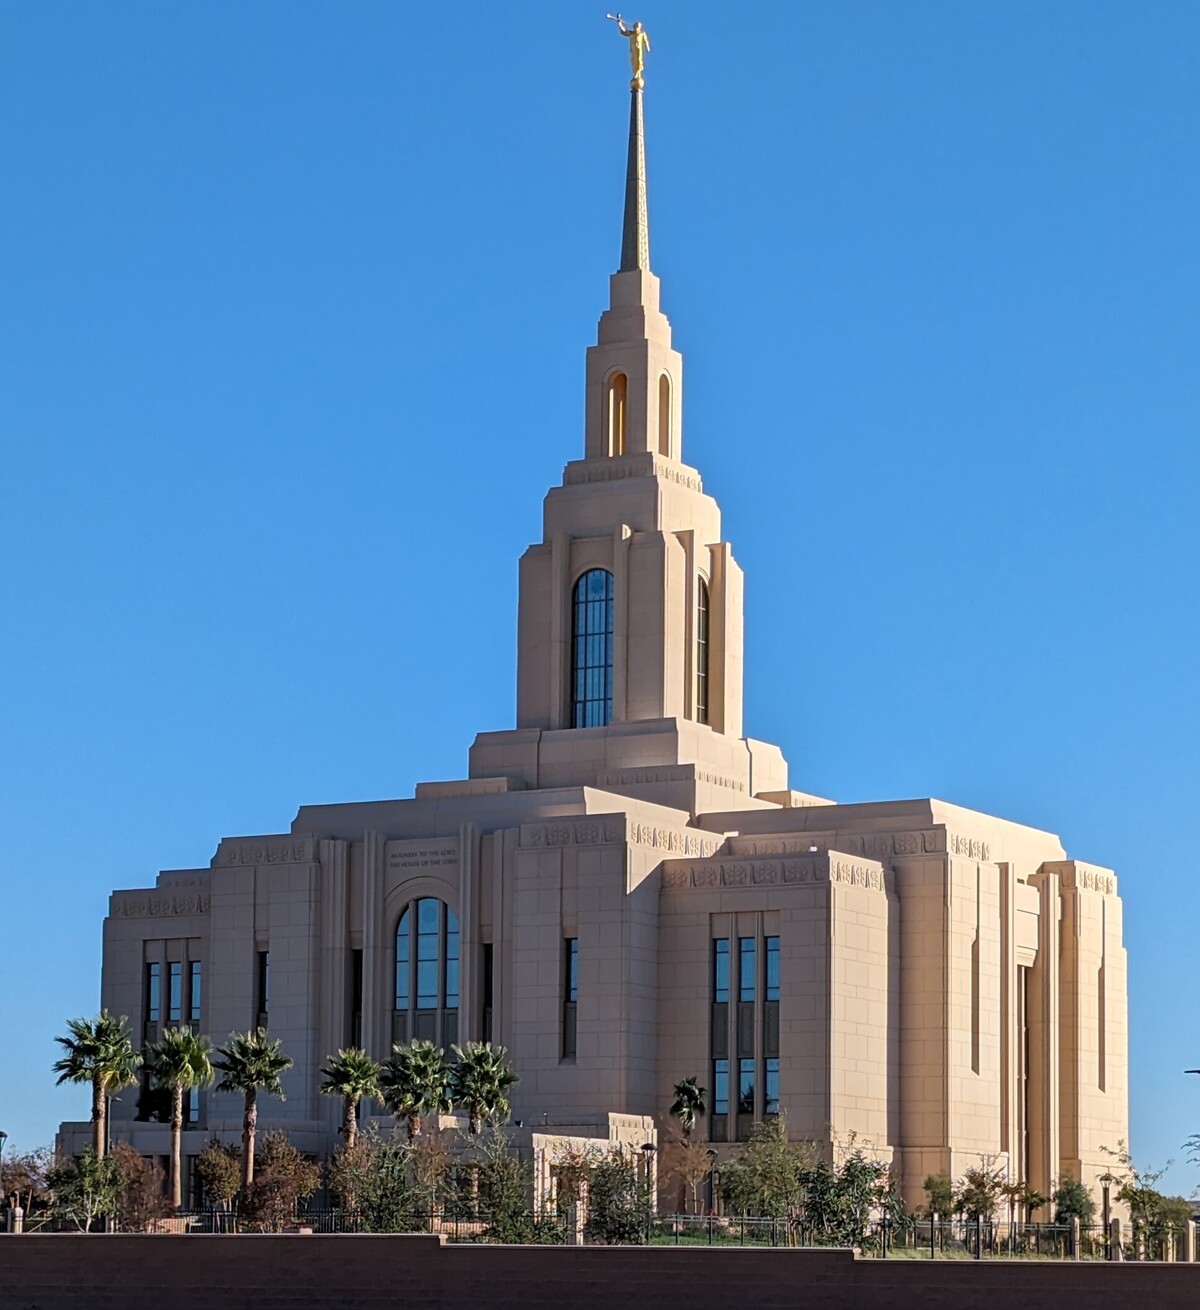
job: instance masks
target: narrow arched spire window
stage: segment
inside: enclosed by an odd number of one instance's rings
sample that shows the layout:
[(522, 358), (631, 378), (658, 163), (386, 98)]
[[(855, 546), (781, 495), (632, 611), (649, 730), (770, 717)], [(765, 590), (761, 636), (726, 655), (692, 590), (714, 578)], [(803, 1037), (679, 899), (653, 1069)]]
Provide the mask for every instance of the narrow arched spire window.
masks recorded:
[(664, 373), (660, 376), (659, 387), (659, 410), (658, 427), (659, 439), (659, 454), (670, 457), (671, 453), (672, 434), (671, 430), (672, 410), (671, 384), (668, 376)]
[(695, 720), (705, 725), (709, 722), (709, 626), (710, 601), (708, 584), (703, 578), (699, 578), (697, 588), (696, 628), (695, 637), (695, 669), (696, 675), (695, 698)]
[(627, 376), (622, 372), (616, 372), (609, 379), (606, 402), (607, 420), (608, 454), (612, 456), (624, 455), (626, 448), (627, 409)]
[(613, 574), (604, 569), (593, 569), (584, 573), (575, 584), (573, 598), (572, 672), (571, 681), (571, 727), (607, 726), (612, 716), (613, 633)]

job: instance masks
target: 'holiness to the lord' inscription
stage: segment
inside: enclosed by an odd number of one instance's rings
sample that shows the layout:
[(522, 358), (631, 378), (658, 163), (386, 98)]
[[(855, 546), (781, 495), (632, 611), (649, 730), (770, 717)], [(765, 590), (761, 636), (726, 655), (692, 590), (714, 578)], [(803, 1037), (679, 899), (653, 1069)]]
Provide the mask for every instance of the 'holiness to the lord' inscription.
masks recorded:
[(387, 843), (387, 867), (389, 872), (409, 875), (452, 867), (457, 868), (459, 862), (458, 841), (442, 842), (417, 841), (393, 841)]

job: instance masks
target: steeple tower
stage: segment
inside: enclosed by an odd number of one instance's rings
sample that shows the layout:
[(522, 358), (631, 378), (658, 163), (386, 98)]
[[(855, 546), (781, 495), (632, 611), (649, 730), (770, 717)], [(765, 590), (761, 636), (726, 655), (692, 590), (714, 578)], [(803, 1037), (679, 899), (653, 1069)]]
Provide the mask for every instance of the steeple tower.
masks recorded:
[(567, 464), (562, 483), (544, 498), (543, 537), (521, 559), (516, 731), (481, 734), (471, 752), (472, 778), (506, 777), (534, 787), (602, 785), (691, 810), (741, 808), (786, 788), (786, 764), (777, 748), (742, 738), (742, 573), (721, 533), (720, 508), (682, 458), (683, 359), (672, 343), (671, 325), (660, 309), (660, 281), (650, 269), (642, 59), (649, 42), (643, 29), (621, 25), (633, 63), (620, 265), (610, 279), (610, 298), (586, 357), (584, 458)]
[(660, 284), (650, 267), (642, 77), (636, 75), (630, 86), (630, 111), (620, 267), (610, 280), (610, 305), (599, 320), (597, 345), (589, 349), (587, 367), (587, 414), (585, 452), (588, 459), (619, 457), (635, 453), (651, 453), (679, 461), (683, 358), (672, 348), (670, 324), (660, 310)]
[(637, 78), (631, 85), (631, 101), (623, 233), (620, 272), (642, 271), (649, 271), (649, 238), (643, 116), (641, 79)]

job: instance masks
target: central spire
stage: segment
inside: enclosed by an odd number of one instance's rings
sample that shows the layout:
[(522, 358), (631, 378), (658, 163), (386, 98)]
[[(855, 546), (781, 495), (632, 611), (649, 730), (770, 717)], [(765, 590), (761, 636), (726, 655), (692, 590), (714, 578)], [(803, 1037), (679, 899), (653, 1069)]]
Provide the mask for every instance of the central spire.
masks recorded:
[(650, 270), (648, 219), (641, 78), (636, 76), (631, 85), (631, 100), (627, 168), (620, 272)]

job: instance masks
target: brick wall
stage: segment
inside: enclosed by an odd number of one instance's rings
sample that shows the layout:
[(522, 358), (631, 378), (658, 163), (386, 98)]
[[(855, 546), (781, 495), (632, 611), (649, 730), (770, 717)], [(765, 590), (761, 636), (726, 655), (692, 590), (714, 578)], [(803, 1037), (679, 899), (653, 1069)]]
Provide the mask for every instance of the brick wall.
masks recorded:
[(798, 1307), (808, 1310), (938, 1310), (1129, 1310), (1130, 1306), (1169, 1310), (1195, 1310), (1200, 1304), (1200, 1265), (936, 1261), (857, 1261), (848, 1252), (789, 1250), (480, 1247), (443, 1245), (436, 1236), (124, 1236), (26, 1235), (0, 1237), (0, 1310), (138, 1310), (143, 1307), (194, 1310), (295, 1310), (311, 1307), (352, 1307), (356, 1310), (477, 1310), (481, 1307), (570, 1307), (575, 1310), (629, 1310), (676, 1305), (691, 1310)]

